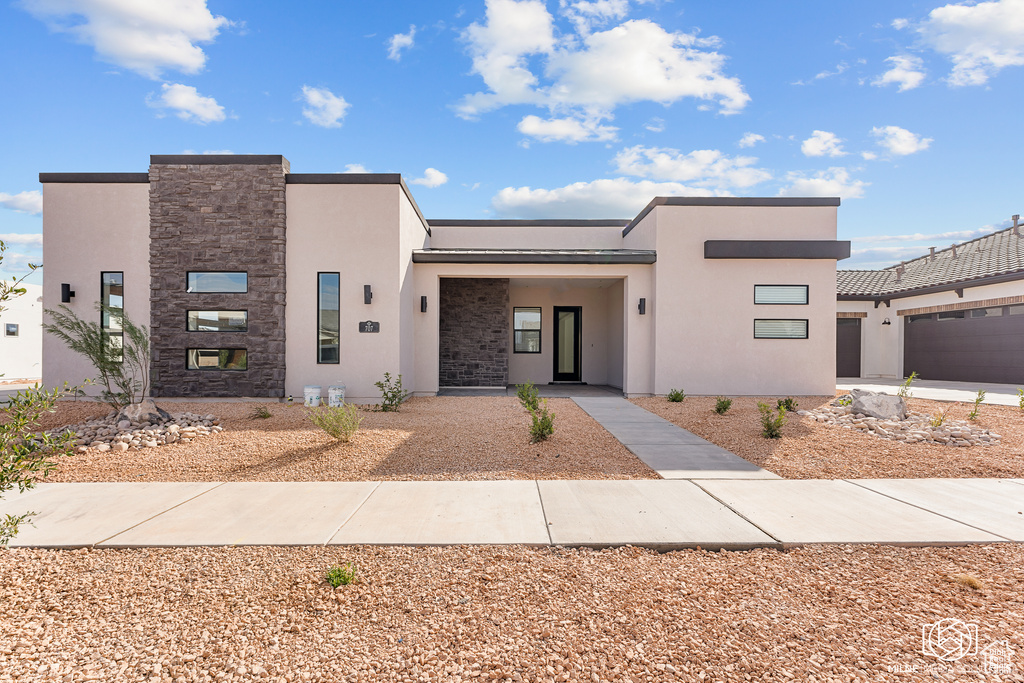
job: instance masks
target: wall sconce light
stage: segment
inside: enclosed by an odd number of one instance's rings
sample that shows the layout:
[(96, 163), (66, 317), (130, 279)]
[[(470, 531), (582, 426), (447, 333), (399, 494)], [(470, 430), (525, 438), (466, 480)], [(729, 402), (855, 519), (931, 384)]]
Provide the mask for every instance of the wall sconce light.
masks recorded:
[(883, 320), (882, 325), (891, 325), (891, 321), (890, 318), (887, 317)]
[(646, 315), (646, 298), (639, 298), (638, 310), (640, 315)]
[(373, 295), (371, 289), (371, 285), (364, 285), (364, 304), (371, 304)]
[(420, 298), (420, 312), (427, 312), (427, 296), (423, 294)]
[(72, 298), (75, 296), (75, 291), (71, 290), (71, 285), (66, 283), (61, 283), (61, 303), (70, 303)]

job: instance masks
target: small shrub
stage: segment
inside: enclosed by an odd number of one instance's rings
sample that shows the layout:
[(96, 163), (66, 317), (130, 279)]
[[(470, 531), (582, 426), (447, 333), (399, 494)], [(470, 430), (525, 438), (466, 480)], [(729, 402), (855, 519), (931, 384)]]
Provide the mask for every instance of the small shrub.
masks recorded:
[(848, 406), (852, 405), (852, 397), (849, 395), (845, 395), (837, 398), (836, 404), (840, 406)]
[(667, 396), (669, 402), (682, 402), (686, 397), (685, 392), (682, 390), (671, 389)]
[(1018, 388), (1017, 393), (1018, 391), (1018, 404), (1020, 409), (1024, 412), (1024, 388)]
[(263, 405), (259, 405), (250, 413), (249, 418), (252, 419), (267, 419), (273, 416), (266, 406)]
[(788, 412), (796, 412), (798, 405), (797, 401), (792, 397), (787, 397), (783, 399), (778, 399), (777, 403), (777, 407), (783, 408)]
[(380, 406), (380, 410), (386, 412), (398, 412), (400, 404), (409, 396), (409, 392), (402, 390), (402, 376), (400, 373), (396, 380), (392, 380), (389, 372), (385, 372), (383, 380), (375, 383), (375, 386), (382, 392), (382, 400)]
[(352, 563), (347, 563), (343, 565), (336, 565), (329, 568), (326, 573), (325, 577), (328, 583), (334, 588), (344, 585), (349, 585), (356, 582), (357, 578), (357, 567)]
[(714, 410), (717, 414), (722, 415), (726, 413), (730, 408), (734, 400), (720, 396), (716, 397), (716, 402)]
[(935, 413), (931, 418), (930, 423), (933, 428), (939, 428), (944, 424), (949, 408), (945, 410), (940, 412)]
[(983, 583), (978, 579), (972, 575), (968, 574), (957, 574), (950, 578), (952, 582), (976, 591), (982, 590), (984, 587)]
[(968, 415), (968, 419), (972, 420), (976, 420), (978, 417), (980, 406), (984, 401), (986, 396), (985, 390), (978, 390), (976, 397), (974, 401), (974, 406), (972, 410)]
[(784, 408), (778, 407), (774, 409), (767, 403), (759, 402), (757, 404), (761, 416), (762, 432), (762, 436), (773, 439), (781, 437), (781, 429), (786, 421), (786, 412)]
[(315, 425), (337, 440), (347, 443), (356, 432), (363, 418), (358, 413), (358, 407), (354, 404), (344, 404), (336, 407), (324, 406), (308, 411), (308, 418)]
[(896, 395), (905, 399), (911, 398), (912, 396), (910, 389), (911, 384), (918, 376), (916, 372), (913, 370), (901, 385)]
[(531, 381), (524, 384), (516, 385), (517, 393), (517, 397), (523, 407), (530, 412), (537, 410), (539, 406), (539, 391)]
[(530, 411), (532, 422), (530, 429), (531, 443), (537, 443), (545, 440), (553, 434), (554, 430), (553, 426), (554, 414), (548, 410), (545, 398), (538, 409)]

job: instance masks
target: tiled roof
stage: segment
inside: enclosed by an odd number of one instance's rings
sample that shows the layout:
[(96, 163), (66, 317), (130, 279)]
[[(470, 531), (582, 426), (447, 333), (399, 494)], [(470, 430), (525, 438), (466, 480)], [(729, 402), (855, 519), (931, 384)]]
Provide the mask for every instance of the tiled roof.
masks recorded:
[(966, 283), (979, 278), (1016, 273), (1020, 273), (1024, 278), (1024, 227), (1020, 227), (1020, 237), (1010, 228), (935, 252), (934, 257), (930, 254), (880, 270), (839, 270), (837, 274), (837, 294), (853, 296), (876, 296), (891, 295), (936, 286)]

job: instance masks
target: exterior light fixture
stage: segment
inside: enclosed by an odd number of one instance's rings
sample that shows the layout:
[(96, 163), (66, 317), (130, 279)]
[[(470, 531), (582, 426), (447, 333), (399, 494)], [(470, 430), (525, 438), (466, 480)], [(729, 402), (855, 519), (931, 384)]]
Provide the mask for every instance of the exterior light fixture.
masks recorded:
[(420, 298), (420, 312), (427, 312), (427, 296), (423, 294)]
[(371, 304), (373, 295), (371, 289), (371, 285), (364, 285), (364, 304)]
[(891, 321), (890, 318), (887, 317), (883, 320), (882, 325), (891, 325)]
[(646, 315), (646, 298), (639, 298), (638, 310), (640, 315)]
[(72, 298), (75, 296), (75, 291), (71, 290), (71, 285), (66, 283), (61, 283), (61, 303), (70, 303)]

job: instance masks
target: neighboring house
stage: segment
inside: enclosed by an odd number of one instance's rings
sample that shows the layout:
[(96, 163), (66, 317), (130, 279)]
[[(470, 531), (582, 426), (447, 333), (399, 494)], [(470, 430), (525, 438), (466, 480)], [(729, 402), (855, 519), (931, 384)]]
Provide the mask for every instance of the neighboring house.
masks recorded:
[(915, 371), (921, 378), (986, 383), (1024, 384), (1024, 229), (1016, 225), (1012, 227), (938, 252), (933, 247), (928, 254), (883, 270), (839, 270), (837, 280), (837, 377), (904, 377)]
[(12, 380), (39, 380), (42, 376), (42, 346), (43, 286), (23, 283), (18, 286), (27, 289), (25, 294), (13, 298), (2, 304), (3, 310), (0, 314), (0, 382), (8, 382)]
[[(77, 292), (68, 304), (83, 317), (94, 316), (96, 299), (124, 308), (132, 319), (150, 325), (152, 338), (152, 393), (156, 396), (302, 396), (303, 386), (344, 383), (351, 400), (380, 400), (374, 384), (387, 372), (402, 375), (404, 388), (429, 396), (446, 387), (494, 387), (515, 383), (582, 382), (620, 387), (626, 395), (664, 394), (676, 387), (693, 394), (832, 394), (835, 385), (835, 260), (849, 256), (849, 243), (836, 241), (837, 198), (656, 198), (633, 220), (425, 220), (398, 174), (293, 174), (283, 156), (152, 156), (148, 173), (43, 173), (45, 287), (48, 301), (60, 301), (62, 288)], [(48, 335), (44, 341), (45, 383), (78, 382), (91, 373), (85, 361)]]

